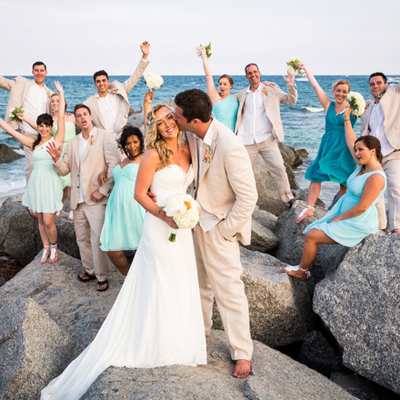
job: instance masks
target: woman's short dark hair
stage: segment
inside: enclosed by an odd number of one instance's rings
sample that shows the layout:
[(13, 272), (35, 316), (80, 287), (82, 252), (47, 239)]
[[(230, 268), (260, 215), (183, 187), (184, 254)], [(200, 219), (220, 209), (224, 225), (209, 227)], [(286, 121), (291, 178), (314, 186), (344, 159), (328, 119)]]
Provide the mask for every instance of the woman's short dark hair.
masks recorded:
[(376, 151), (376, 156), (379, 162), (382, 163), (383, 156), (381, 152), (381, 145), (380, 141), (376, 137), (369, 135), (363, 135), (365, 136), (361, 136), (355, 141), (355, 145), (358, 142), (363, 142), (368, 149), (370, 150), (375, 149)]
[[(36, 122), (37, 126), (43, 124), (47, 126), (52, 127), (53, 125), (53, 117), (49, 114), (45, 113), (38, 116)], [(34, 150), (36, 146), (40, 143), (41, 139), (41, 136), (39, 132), (36, 139), (32, 145), (32, 149)]]
[(128, 156), (128, 152), (126, 150), (126, 143), (128, 138), (132, 136), (136, 136), (139, 140), (140, 144), (140, 153), (144, 153), (144, 137), (142, 133), (139, 128), (131, 126), (125, 126), (123, 129), (122, 133), (118, 141), (119, 147), (123, 150), (126, 155), (127, 156)]
[(232, 86), (233, 88), (234, 82), (233, 78), (229, 75), (228, 74), (224, 74), (220, 76), (218, 80), (218, 83), (222, 78), (226, 78)]

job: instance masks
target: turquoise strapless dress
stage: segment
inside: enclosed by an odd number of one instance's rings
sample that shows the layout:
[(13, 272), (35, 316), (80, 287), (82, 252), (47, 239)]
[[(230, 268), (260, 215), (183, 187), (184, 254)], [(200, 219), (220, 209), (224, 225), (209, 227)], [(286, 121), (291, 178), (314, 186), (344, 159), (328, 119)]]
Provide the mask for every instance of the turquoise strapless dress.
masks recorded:
[(239, 105), (238, 101), (236, 100), (234, 96), (230, 95), (230, 96), (224, 99), (217, 102), (213, 107), (213, 113), (216, 119), (225, 125), (234, 132)]
[[(76, 136), (76, 128), (74, 123), (70, 122), (66, 122), (65, 125), (65, 133), (62, 151), (61, 157), (63, 157), (66, 149), (66, 145), (69, 140)], [(70, 174), (61, 177), (62, 181), (63, 187), (64, 188), (68, 186), (71, 186), (71, 181)], [(52, 128), (52, 129), (51, 133), (53, 137), (56, 133), (57, 129), (57, 124), (55, 124)]]
[(378, 216), (376, 204), (380, 197), (386, 189), (386, 183), (384, 188), (379, 195), (365, 212), (355, 217), (346, 219), (336, 222), (329, 223), (332, 218), (347, 211), (360, 202), (367, 179), (373, 174), (380, 174), (384, 177), (386, 182), (386, 177), (384, 173), (380, 171), (375, 171), (357, 176), (361, 169), (359, 166), (347, 180), (348, 190), (346, 194), (342, 196), (327, 214), (321, 219), (307, 226), (303, 233), (307, 233), (309, 230), (314, 229), (322, 230), (325, 234), (343, 246), (352, 247), (358, 244), (367, 236), (371, 234), (375, 234), (379, 232), (378, 225)]
[(29, 180), (27, 188), (23, 196), (22, 204), (34, 212), (41, 213), (54, 213), (63, 209), (62, 200), (62, 183), (61, 178), (54, 168), (51, 156), (47, 152), (46, 147), (50, 141), (54, 142), (54, 138), (40, 146), (36, 146), (32, 154), (34, 166), (32, 173)]
[(100, 238), (101, 250), (105, 251), (136, 250), (142, 235), (142, 230), (145, 212), (144, 208), (134, 199), (134, 195), (137, 172), (139, 164), (128, 164), (122, 169), (119, 164), (114, 168), (112, 172), (115, 184), (107, 204), (104, 223)]
[[(322, 182), (329, 181), (336, 182), (345, 186), (348, 178), (357, 166), (348, 148), (345, 137), (344, 118), (344, 113), (336, 115), (335, 106), (335, 102), (332, 102), (329, 107), (325, 119), (325, 133), (322, 138), (316, 158), (308, 168), (304, 178), (313, 182)], [(353, 127), (357, 119), (351, 115), (351, 123)]]

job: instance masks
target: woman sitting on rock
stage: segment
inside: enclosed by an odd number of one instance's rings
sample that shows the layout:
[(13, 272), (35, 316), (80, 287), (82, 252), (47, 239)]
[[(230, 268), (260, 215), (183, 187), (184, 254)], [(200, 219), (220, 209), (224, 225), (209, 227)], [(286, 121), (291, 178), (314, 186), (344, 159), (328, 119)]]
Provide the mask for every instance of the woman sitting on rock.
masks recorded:
[(379, 140), (372, 136), (363, 136), (357, 139), (351, 124), (351, 110), (349, 107), (344, 116), (346, 139), (347, 144), (358, 166), (347, 180), (348, 190), (324, 217), (308, 226), (304, 231), (306, 235), (300, 265), (294, 266), (288, 265), (280, 270), (303, 281), (310, 275), (309, 269), (316, 255), (318, 244), (339, 244), (349, 247), (353, 247), (362, 241), (366, 236), (379, 232), (378, 225), (378, 213), (375, 205), (386, 188), (386, 177), (380, 164), (382, 160), (381, 147)]

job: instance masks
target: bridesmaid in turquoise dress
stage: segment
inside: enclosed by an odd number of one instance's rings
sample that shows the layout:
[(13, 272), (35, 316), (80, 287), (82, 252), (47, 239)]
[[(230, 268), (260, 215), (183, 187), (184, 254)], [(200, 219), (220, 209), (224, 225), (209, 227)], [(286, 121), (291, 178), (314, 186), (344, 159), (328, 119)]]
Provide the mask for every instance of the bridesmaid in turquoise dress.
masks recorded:
[(301, 262), (297, 267), (288, 265), (280, 270), (303, 281), (309, 274), (309, 268), (316, 255), (318, 244), (334, 244), (338, 243), (344, 246), (352, 247), (358, 244), (368, 235), (378, 233), (378, 216), (376, 204), (386, 187), (386, 177), (381, 166), (382, 159), (381, 146), (379, 140), (372, 136), (361, 136), (357, 141), (351, 124), (349, 108), (344, 116), (347, 144), (354, 158), (359, 165), (347, 180), (348, 190), (323, 218), (309, 225), (304, 231), (306, 235)]
[(213, 105), (213, 113), (216, 119), (221, 122), (234, 132), (239, 105), (237, 99), (237, 95), (231, 95), (230, 92), (234, 84), (233, 78), (226, 74), (222, 75), (218, 80), (219, 91), (216, 90), (211, 72), (209, 66), (205, 50), (203, 46), (200, 46), (195, 49), (202, 53), (203, 65), (207, 83), (207, 90)]
[(50, 142), (54, 142), (59, 147), (63, 145), (65, 128), (64, 119), (64, 100), (63, 89), (59, 82), (54, 82), (55, 86), (59, 94), (62, 111), (59, 116), (60, 125), (54, 138), (51, 135), (53, 120), (52, 116), (48, 114), (43, 114), (39, 115), (36, 122), (38, 134), (37, 139), (27, 137), (16, 131), (8, 124), (0, 118), (0, 126), (4, 131), (12, 136), (22, 144), (32, 149), (34, 167), (22, 200), (23, 205), (27, 206), (33, 216), (37, 217), (40, 234), (44, 249), (40, 263), (44, 264), (49, 257), (49, 263), (54, 263), (58, 260), (57, 237), (57, 232), (54, 220), (56, 212), (62, 209), (62, 185), (61, 178), (54, 168), (51, 156), (47, 153), (47, 146)]
[[(112, 262), (121, 273), (126, 276), (129, 270), (129, 265), (124, 253), (125, 250), (136, 250), (141, 239), (145, 210), (134, 198), (136, 178), (140, 161), (143, 157), (144, 147), (144, 139), (140, 129), (129, 126), (125, 126), (119, 140), (119, 145), (128, 157), (114, 168), (112, 172), (115, 184), (108, 201), (105, 216), (105, 220), (101, 234), (100, 241), (102, 250), (106, 251)], [(105, 174), (99, 174), (99, 184), (103, 186), (105, 179)]]
[[(305, 71), (308, 79), (326, 113), (325, 122), (325, 133), (322, 139), (316, 158), (306, 171), (305, 178), (311, 181), (308, 193), (307, 206), (296, 216), (296, 223), (300, 222), (307, 217), (313, 216), (314, 205), (320, 193), (321, 187), (321, 182), (330, 181), (339, 183), (340, 187), (339, 192), (339, 197), (343, 196), (346, 192), (347, 188), (347, 179), (354, 170), (356, 164), (346, 144), (344, 121), (343, 116), (349, 106), (346, 100), (347, 96), (350, 91), (350, 83), (346, 80), (340, 80), (333, 84), (333, 93), (335, 101), (331, 101), (326, 94), (308, 68), (304, 63), (297, 66)], [(353, 127), (357, 118), (351, 115), (350, 120)]]

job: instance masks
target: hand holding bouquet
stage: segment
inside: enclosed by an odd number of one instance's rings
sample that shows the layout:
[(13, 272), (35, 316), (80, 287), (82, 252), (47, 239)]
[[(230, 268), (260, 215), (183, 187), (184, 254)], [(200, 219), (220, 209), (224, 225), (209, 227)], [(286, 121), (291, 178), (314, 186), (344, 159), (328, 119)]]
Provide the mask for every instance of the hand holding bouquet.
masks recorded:
[(205, 45), (201, 45), (198, 47), (196, 47), (198, 57), (202, 57), (205, 55), (207, 58), (208, 59), (212, 56), (213, 50), (213, 48), (210, 41), (210, 43), (208, 45), (204, 46)]
[(9, 116), (10, 120), (16, 122), (21, 123), (22, 121), (18, 116), (17, 114), (21, 114), (24, 115), (26, 114), (26, 110), (24, 108), (20, 107), (14, 107), (10, 112)]
[(289, 74), (294, 76), (301, 75), (303, 74), (301, 68), (299, 68), (297, 64), (302, 64), (300, 60), (298, 58), (292, 57), (291, 57), (287, 63), (286, 61), (286, 63), (288, 67), (287, 69)]
[(349, 102), (350, 107), (353, 111), (352, 112), (354, 116), (358, 117), (362, 115), (365, 110), (366, 103), (363, 97), (360, 93), (356, 92), (350, 92), (347, 97), (347, 101)]

